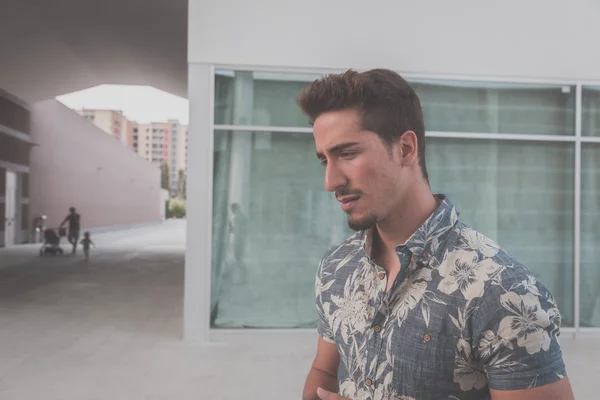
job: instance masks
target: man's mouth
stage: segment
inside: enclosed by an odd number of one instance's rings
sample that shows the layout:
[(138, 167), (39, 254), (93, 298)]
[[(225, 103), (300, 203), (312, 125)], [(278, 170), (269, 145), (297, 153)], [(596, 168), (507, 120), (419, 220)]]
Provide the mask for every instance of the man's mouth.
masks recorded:
[(357, 201), (359, 200), (360, 196), (356, 195), (353, 195), (349, 196), (342, 196), (337, 198), (338, 201), (342, 203), (341, 206), (342, 210), (346, 211), (347, 212), (356, 205)]

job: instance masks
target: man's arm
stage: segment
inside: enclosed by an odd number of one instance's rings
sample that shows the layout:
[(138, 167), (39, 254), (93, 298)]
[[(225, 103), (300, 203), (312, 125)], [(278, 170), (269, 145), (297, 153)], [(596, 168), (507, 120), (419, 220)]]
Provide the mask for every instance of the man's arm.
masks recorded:
[(67, 216), (61, 223), (59, 227), (60, 228), (61, 228), (65, 225), (69, 218), (69, 216)]
[(501, 390), (490, 390), (492, 400), (574, 400), (574, 396), (572, 390), (568, 377), (566, 377), (558, 381), (547, 385), (529, 389), (517, 390), (509, 390), (505, 391)]
[(316, 389), (320, 387), (334, 393), (338, 393), (338, 385), (337, 372), (340, 360), (339, 353), (335, 344), (327, 341), (320, 336), (318, 342), (317, 353), (305, 383), (302, 400), (319, 400)]

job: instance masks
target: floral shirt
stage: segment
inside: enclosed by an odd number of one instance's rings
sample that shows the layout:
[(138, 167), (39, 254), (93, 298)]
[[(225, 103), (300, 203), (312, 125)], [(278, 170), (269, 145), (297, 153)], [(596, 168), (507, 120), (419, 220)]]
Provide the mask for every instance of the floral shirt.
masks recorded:
[(490, 399), (490, 390), (516, 390), (545, 385), (562, 379), (566, 374), (558, 339), (560, 323), (560, 315), (554, 298), (532, 273), (491, 240), (458, 221), (457, 212), (449, 200), (440, 195), (441, 201), (437, 209), (404, 245), (396, 248), (401, 268), (390, 290), (386, 292), (387, 276), (385, 270), (373, 262), (366, 250), (368, 232), (358, 232), (340, 245), (329, 250), (319, 265), (316, 283), (317, 308), (320, 316), (318, 330), (321, 337), (337, 346), (340, 356), (338, 375), (341, 395), (355, 400), (408, 399), (426, 400), (451, 399), (457, 400)]

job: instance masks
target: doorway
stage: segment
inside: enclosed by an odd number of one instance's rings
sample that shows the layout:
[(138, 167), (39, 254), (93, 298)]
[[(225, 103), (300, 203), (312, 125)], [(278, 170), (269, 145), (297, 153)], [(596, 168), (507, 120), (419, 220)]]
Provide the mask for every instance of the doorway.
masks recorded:
[(17, 184), (17, 176), (15, 172), (6, 169), (5, 192), (5, 221), (4, 232), (5, 234), (4, 243), (6, 247), (10, 246), (15, 244), (17, 224), (16, 218)]

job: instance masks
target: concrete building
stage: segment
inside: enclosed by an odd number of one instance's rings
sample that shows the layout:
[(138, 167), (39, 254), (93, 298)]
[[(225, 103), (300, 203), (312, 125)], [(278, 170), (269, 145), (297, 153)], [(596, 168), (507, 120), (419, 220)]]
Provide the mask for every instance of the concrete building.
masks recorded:
[(103, 131), (119, 140), (123, 145), (133, 150), (133, 122), (128, 119), (121, 110), (108, 110), (86, 109), (76, 110), (74, 111), (85, 119), (92, 123)]
[(184, 177), (187, 173), (187, 141), (188, 129), (187, 125), (180, 124), (178, 120), (169, 120), (168, 124), (170, 125), (171, 139), (171, 144), (168, 165), (169, 165), (170, 181), (170, 188), (171, 194), (176, 194), (179, 182), (179, 171), (183, 171)]
[(28, 232), (30, 220), (30, 205), (29, 184), (31, 169), (30, 150), (35, 143), (31, 136), (31, 113), (30, 108), (27, 104), (15, 97), (5, 92), (0, 91), (0, 246), (4, 246), (22, 243), (28, 240)]
[(121, 141), (125, 147), (126, 146), (148, 161), (158, 165), (165, 163), (169, 166), (169, 179), (171, 196), (176, 193), (178, 184), (180, 170), (186, 172), (187, 158), (186, 142), (188, 130), (186, 125), (180, 124), (178, 120), (170, 120), (166, 123), (156, 122), (141, 124), (125, 117), (122, 111), (112, 110), (100, 110), (84, 109), (75, 111), (84, 118), (105, 132)]
[[(415, 88), (423, 103), (428, 139), (428, 164), (432, 189), (449, 195), (460, 211), (463, 220), (495, 239), (538, 274), (555, 295), (563, 316), (563, 333), (582, 334), (600, 329), (600, 292), (597, 287), (600, 231), (599, 224), (600, 163), (599, 111), (600, 91), (599, 52), (593, 52), (600, 10), (589, 2), (579, 1), (565, 5), (540, 1), (485, 4), (469, 0), (458, 3), (377, 1), (366, 5), (358, 0), (323, 2), (232, 1), (209, 6), (201, 0), (189, 1), (189, 80), (190, 118), (188, 200), (189, 237), (195, 240), (186, 257), (185, 336), (207, 340), (211, 329), (248, 326), (277, 328), (314, 326), (312, 280), (317, 263), (326, 249), (347, 235), (344, 218), (333, 197), (322, 189), (322, 173), (316, 163), (310, 125), (293, 101), (300, 89), (321, 75), (348, 69), (392, 68), (404, 75)], [(229, 204), (238, 203), (253, 229), (247, 240), (248, 287), (241, 287), (227, 276)]]
[(161, 221), (161, 205), (160, 172), (156, 166), (148, 163), (98, 128), (90, 124), (59, 102), (53, 99), (34, 104), (32, 108), (32, 138), (36, 144), (31, 153), (30, 204), (32, 216), (47, 215), (47, 227), (57, 227), (66, 215), (70, 206), (75, 206), (82, 217), (82, 228), (87, 229), (130, 226)]
[(152, 128), (151, 124), (140, 124), (136, 122), (133, 122), (133, 149), (138, 155), (142, 157), (149, 162), (152, 162), (151, 146), (152, 142), (152, 138), (151, 131), (152, 133)]
[(176, 193), (179, 176), (179, 170), (187, 171), (187, 138), (188, 130), (187, 125), (180, 124), (178, 120), (170, 120), (166, 123), (155, 123), (141, 124), (133, 121), (133, 133), (132, 148), (139, 155), (148, 161), (158, 165), (165, 163), (169, 166), (169, 172), (170, 192), (172, 196)]

